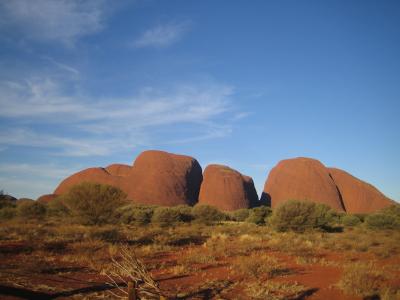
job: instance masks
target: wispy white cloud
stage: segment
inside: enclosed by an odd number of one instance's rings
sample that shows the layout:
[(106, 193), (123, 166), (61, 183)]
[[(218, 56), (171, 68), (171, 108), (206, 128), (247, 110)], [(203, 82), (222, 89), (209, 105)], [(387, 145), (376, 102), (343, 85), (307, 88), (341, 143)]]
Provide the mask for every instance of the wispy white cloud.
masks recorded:
[[(15, 127), (0, 132), (0, 146), (25, 146), (51, 148), (53, 154), (75, 156), (98, 155), (108, 155), (117, 151), (121, 151), (143, 145), (160, 144), (159, 140), (155, 141), (150, 137), (153, 129), (182, 124), (197, 126), (200, 130), (196, 130), (196, 134), (188, 132), (186, 136), (175, 140), (164, 141), (165, 144), (190, 142), (222, 137), (230, 134), (231, 128), (229, 124), (220, 125), (213, 120), (232, 110), (232, 96), (235, 90), (230, 86), (215, 83), (199, 84), (181, 84), (165, 90), (152, 88), (145, 88), (129, 97), (121, 98), (99, 99), (93, 97), (67, 93), (62, 83), (50, 78), (38, 78), (24, 81), (6, 81), (0, 82), (0, 117), (11, 119), (17, 122), (23, 120), (22, 125)], [(38, 122), (58, 126), (62, 129), (68, 128), (73, 134), (61, 134), (55, 135), (46, 131), (36, 131), (33, 127), (29, 128), (26, 124), (35, 124)]]
[(104, 0), (87, 0), (83, 1), (77, 0), (15, 0), (11, 1), (3, 1), (0, 5), (1, 17), (3, 20), (0, 24), (4, 27), (13, 27), (19, 30), (28, 38), (38, 40), (58, 41), (66, 44), (71, 45), (80, 37), (95, 33), (103, 29), (106, 4)]
[(147, 30), (143, 32), (141, 36), (134, 41), (133, 45), (138, 48), (145, 47), (165, 47), (170, 45), (178, 41), (189, 31), (190, 27), (190, 22), (182, 22), (178, 23), (170, 23), (156, 26)]

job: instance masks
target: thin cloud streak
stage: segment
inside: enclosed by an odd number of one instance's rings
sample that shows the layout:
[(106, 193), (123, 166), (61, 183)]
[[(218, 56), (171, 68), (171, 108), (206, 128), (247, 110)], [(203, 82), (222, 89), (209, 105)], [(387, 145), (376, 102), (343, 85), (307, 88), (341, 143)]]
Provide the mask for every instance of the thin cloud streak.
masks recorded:
[(189, 31), (190, 27), (190, 22), (182, 22), (180, 23), (172, 23), (161, 25), (156, 26), (145, 31), (142, 34), (139, 38), (134, 41), (133, 46), (137, 48), (148, 47), (154, 47), (158, 48), (165, 47), (169, 46), (177, 42)]
[[(77, 94), (70, 95), (65, 93), (63, 84), (50, 78), (21, 81), (0, 81), (0, 117), (7, 118), (22, 125), (8, 128), (0, 133), (0, 146), (25, 146), (45, 148), (54, 155), (73, 156), (102, 156), (131, 149), (140, 146), (150, 146), (156, 144), (186, 143), (208, 139), (224, 137), (232, 132), (229, 123), (223, 126), (211, 121), (232, 110), (232, 98), (235, 89), (223, 84), (182, 84), (170, 89), (162, 90), (148, 87), (129, 97), (110, 99), (98, 99)], [(152, 135), (153, 130), (177, 124), (184, 124), (195, 126), (197, 134), (171, 141), (153, 140)], [(38, 122), (62, 129), (67, 129), (73, 134), (54, 135), (46, 131), (35, 129), (35, 126), (28, 128), (26, 124), (36, 125)]]
[(49, 0), (38, 0), (34, 1), (28, 0), (14, 0), (12, 1), (4, 1), (0, 6), (2, 12), (0, 16), (3, 18), (5, 26), (17, 28), (26, 37), (30, 39), (42, 41), (56, 41), (72, 47), (78, 38), (101, 31), (104, 27), (105, 11), (107, 7), (105, 1), (88, 0), (84, 1), (74, 0), (61, 0), (57, 1)]

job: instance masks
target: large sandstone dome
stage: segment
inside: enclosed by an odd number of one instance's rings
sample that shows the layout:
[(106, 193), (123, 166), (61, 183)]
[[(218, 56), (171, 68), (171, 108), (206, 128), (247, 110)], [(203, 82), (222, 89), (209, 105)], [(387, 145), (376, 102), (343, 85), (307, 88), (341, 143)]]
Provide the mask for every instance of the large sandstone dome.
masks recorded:
[(256, 192), (253, 181), (250, 177), (243, 175), (237, 171), (226, 166), (213, 164), (206, 167), (203, 176), (203, 182), (201, 186), (199, 198), (199, 204), (205, 204), (214, 206), (222, 210), (229, 211), (257, 206), (258, 200), (257, 192)]
[(327, 169), (322, 163), (317, 160), (308, 158), (295, 158), (280, 161), (271, 171), (264, 186), (264, 194), (270, 199), (272, 208), (276, 207), (281, 204), (289, 200), (294, 200), (311, 201), (325, 204), (338, 211), (345, 211), (337, 188)]
[(89, 168), (74, 174), (62, 181), (53, 194), (65, 194), (74, 185), (84, 182), (91, 182), (111, 185), (119, 188), (127, 194), (127, 198), (137, 203), (153, 205), (159, 205), (170, 206), (184, 204), (194, 205), (197, 201), (202, 179), (202, 170), (198, 162), (192, 157), (151, 150), (142, 152), (135, 161), (133, 167), (120, 164), (113, 164), (105, 168)]
[(106, 169), (102, 168), (90, 168), (83, 170), (72, 175), (63, 180), (59, 185), (53, 193), (57, 195), (63, 194), (68, 192), (71, 187), (77, 184), (84, 182), (90, 182), (95, 183), (106, 184), (114, 186), (120, 188), (122, 187), (122, 177), (118, 176), (114, 176), (107, 171)]
[(170, 206), (183, 204), (194, 205), (197, 201), (202, 180), (202, 170), (196, 159), (188, 156), (173, 154), (161, 151), (150, 150), (142, 152), (135, 160), (132, 170), (126, 178), (123, 185), (123, 189), (127, 192), (128, 198), (138, 203), (145, 204)]
[(371, 213), (391, 205), (395, 203), (392, 200), (388, 198), (373, 186), (357, 178), (342, 170), (334, 168), (328, 168), (329, 171), (340, 192), (346, 212), (351, 213)]

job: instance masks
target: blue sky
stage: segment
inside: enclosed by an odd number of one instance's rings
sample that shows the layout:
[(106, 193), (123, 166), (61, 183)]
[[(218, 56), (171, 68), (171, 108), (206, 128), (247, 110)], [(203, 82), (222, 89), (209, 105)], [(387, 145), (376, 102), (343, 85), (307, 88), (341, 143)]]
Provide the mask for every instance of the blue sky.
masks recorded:
[(130, 164), (142, 150), (155, 149), (190, 155), (198, 159), (203, 168), (210, 163), (226, 164), (254, 178), (259, 194), (269, 171), (280, 159), (301, 156), (317, 158), (327, 165), (341, 168), (374, 185), (391, 198), (400, 200), (400, 3), (396, 1), (168, 1), (139, 0), (134, 1), (15, 0), (1, 2), (0, 10), (0, 189), (17, 197), (35, 197), (53, 191), (62, 178), (86, 167), (103, 166), (116, 162)]

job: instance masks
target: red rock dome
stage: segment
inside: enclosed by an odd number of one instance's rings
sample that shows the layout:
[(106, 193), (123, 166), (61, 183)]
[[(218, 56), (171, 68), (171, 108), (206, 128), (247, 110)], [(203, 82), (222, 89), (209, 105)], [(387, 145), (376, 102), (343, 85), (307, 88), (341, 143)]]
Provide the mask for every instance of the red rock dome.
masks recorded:
[(66, 193), (73, 186), (80, 183), (85, 182), (89, 182), (112, 185), (116, 187), (121, 188), (122, 180), (123, 177), (115, 176), (111, 175), (106, 169), (102, 168), (89, 168), (82, 171), (76, 173), (68, 177), (61, 182), (54, 192), (54, 194), (58, 195)]
[(161, 151), (150, 150), (142, 152), (136, 159), (134, 163), (131, 171), (124, 181), (123, 190), (127, 192), (128, 198), (137, 203), (145, 204), (170, 206), (184, 204), (192, 205), (197, 202), (202, 178), (202, 170), (196, 159), (188, 156), (174, 154)]
[(58, 196), (55, 194), (47, 194), (40, 196), (36, 201), (43, 203), (48, 203), (55, 199)]
[(214, 206), (225, 211), (230, 211), (257, 206), (258, 202), (258, 198), (253, 181), (250, 177), (243, 175), (237, 171), (226, 166), (213, 164), (206, 167), (203, 176), (203, 182), (201, 186), (199, 200), (199, 204), (205, 204)]
[(104, 169), (111, 175), (116, 176), (128, 176), (131, 171), (132, 171), (132, 167), (127, 165), (121, 164), (112, 164), (108, 166)]
[(328, 168), (329, 171), (340, 192), (346, 212), (351, 213), (371, 213), (391, 205), (395, 202), (388, 198), (373, 186), (357, 178), (342, 170), (334, 168)]
[(322, 163), (317, 160), (308, 158), (295, 158), (280, 161), (271, 171), (265, 184), (264, 189), (264, 195), (270, 198), (272, 208), (276, 207), (280, 204), (290, 200), (295, 200), (312, 201), (325, 204), (338, 211), (345, 211), (337, 188), (327, 169)]

